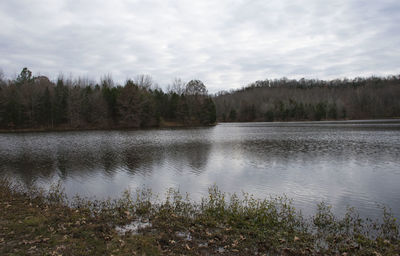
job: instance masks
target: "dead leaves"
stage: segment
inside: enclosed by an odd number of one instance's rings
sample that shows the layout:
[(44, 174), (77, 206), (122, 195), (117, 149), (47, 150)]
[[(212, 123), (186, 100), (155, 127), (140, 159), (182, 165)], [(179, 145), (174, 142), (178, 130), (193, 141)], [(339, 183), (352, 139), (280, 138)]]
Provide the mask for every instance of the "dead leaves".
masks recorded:
[(120, 239), (118, 240), (119, 242), (121, 247), (124, 247), (125, 245), (125, 241)]
[(46, 242), (50, 240), (50, 238), (37, 238), (39, 237), (35, 238), (34, 240), (27, 241), (29, 240), (24, 240), (21, 242), (19, 242), (19, 245), (28, 245), (40, 243)]

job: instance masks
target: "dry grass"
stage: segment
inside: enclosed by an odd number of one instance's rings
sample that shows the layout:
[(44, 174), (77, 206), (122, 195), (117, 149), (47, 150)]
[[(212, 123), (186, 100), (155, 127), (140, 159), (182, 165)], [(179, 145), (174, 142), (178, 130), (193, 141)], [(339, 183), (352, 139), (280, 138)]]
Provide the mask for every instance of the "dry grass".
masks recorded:
[[(387, 210), (383, 209), (382, 219), (375, 221), (361, 219), (355, 211), (350, 209), (344, 218), (338, 219), (331, 213), (329, 205), (320, 204), (317, 213), (308, 219), (295, 210), (289, 199), (283, 197), (259, 200), (246, 195), (239, 199), (235, 194), (229, 198), (216, 187), (210, 188), (208, 197), (203, 198), (202, 203), (194, 203), (176, 191), (169, 190), (165, 201), (156, 202), (150, 190), (141, 190), (134, 193), (126, 192), (119, 200), (109, 201), (89, 201), (77, 198), (68, 204), (60, 186), (53, 186), (50, 192), (45, 193), (37, 189), (29, 191), (20, 191), (16, 185), (6, 180), (0, 180), (0, 255), (193, 255), (213, 255), (217, 254), (234, 255), (399, 255), (400, 250), (399, 235), (399, 225)], [(122, 227), (139, 221), (150, 223), (137, 230), (122, 233), (117, 231), (116, 227)]]

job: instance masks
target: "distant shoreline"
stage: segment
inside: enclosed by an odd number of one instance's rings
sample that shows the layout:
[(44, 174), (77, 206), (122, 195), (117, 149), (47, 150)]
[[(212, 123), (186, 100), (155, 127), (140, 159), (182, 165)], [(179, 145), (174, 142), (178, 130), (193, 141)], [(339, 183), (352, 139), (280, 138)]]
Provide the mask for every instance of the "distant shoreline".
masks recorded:
[(15, 133), (47, 132), (58, 132), (81, 131), (126, 131), (147, 130), (169, 128), (186, 128), (205, 127), (216, 126), (217, 124), (232, 123), (291, 123), (327, 123), (332, 122), (336, 123), (345, 122), (367, 122), (390, 121), (400, 121), (400, 117), (394, 117), (392, 118), (364, 119), (352, 119), (330, 120), (322, 120), (318, 121), (308, 120), (278, 121), (266, 122), (268, 121), (243, 121), (225, 122), (221, 121), (213, 124), (207, 125), (186, 124), (177, 122), (163, 122), (160, 126), (144, 127), (110, 127), (112, 128), (104, 127), (105, 128), (99, 127), (78, 127), (76, 128), (66, 127), (46, 128), (48, 127), (34, 128), (8, 129), (0, 129), (0, 134)]
[(218, 123), (206, 125), (187, 124), (176, 122), (165, 122), (159, 126), (145, 127), (79, 127), (75, 128), (69, 127), (60, 127), (50, 128), (46, 127), (36, 128), (32, 128), (10, 129), (0, 129), (0, 133), (19, 133), (42, 132), (58, 132), (79, 131), (126, 131), (133, 130), (131, 131), (142, 130), (160, 129), (167, 128), (182, 128), (203, 127), (207, 127), (214, 126)]
[(368, 122), (389, 121), (400, 121), (400, 117), (386, 117), (386, 118), (366, 119), (337, 119), (317, 120), (300, 120), (274, 121), (256, 121), (258, 120), (252, 121), (221, 121), (217, 123), (305, 123), (303, 122), (312, 123), (321, 123), (338, 122), (336, 123), (345, 122)]

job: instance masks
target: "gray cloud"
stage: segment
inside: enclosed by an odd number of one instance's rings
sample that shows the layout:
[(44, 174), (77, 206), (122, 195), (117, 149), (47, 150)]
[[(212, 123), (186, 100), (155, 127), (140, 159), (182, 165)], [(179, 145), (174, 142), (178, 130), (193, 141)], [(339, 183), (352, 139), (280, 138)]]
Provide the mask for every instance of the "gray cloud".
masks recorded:
[(180, 77), (184, 80), (201, 79), (212, 93), (224, 89), (236, 88), (258, 79), (286, 77), (298, 78), (302, 77), (327, 79), (347, 76), (400, 74), (400, 35), (399, 31), (400, 17), (400, 2), (395, 0), (369, 1), (354, 0), (324, 1), (313, 0), (299, 1), (282, 0), (270, 1), (243, 0), (239, 1), (164, 1), (160, 0), (144, 1), (50, 1), (6, 0), (0, 2), (0, 21), (2, 25), (0, 32), (0, 66), (8, 77), (17, 73), (26, 65), (35, 73), (47, 75), (54, 79), (59, 72), (96, 79), (105, 74), (112, 74), (113, 78), (121, 83), (127, 78), (140, 74), (150, 74), (162, 86), (171, 82), (174, 77)]

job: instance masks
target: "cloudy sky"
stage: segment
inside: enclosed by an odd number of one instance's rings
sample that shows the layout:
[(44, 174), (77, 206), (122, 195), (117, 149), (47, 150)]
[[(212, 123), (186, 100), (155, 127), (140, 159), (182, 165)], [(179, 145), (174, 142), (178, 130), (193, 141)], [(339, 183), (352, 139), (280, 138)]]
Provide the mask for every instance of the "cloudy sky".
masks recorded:
[(103, 74), (111, 74), (115, 81), (122, 83), (128, 78), (141, 74), (149, 74), (163, 88), (177, 76), (186, 81), (193, 79), (201, 79), (211, 92), (240, 87), (258, 79), (287, 77), (292, 78), (319, 78), (324, 79), (361, 76), (400, 74), (400, 0), (359, 1), (351, 0), (324, 1), (320, 0), (231, 0), (204, 0), (200, 1), (176, 0), (119, 1), (51, 0), (1, 0), (0, 5), (0, 67), (8, 78), (15, 76), (26, 65), (36, 74), (46, 75), (53, 79), (61, 72), (67, 75), (83, 76), (98, 80)]

